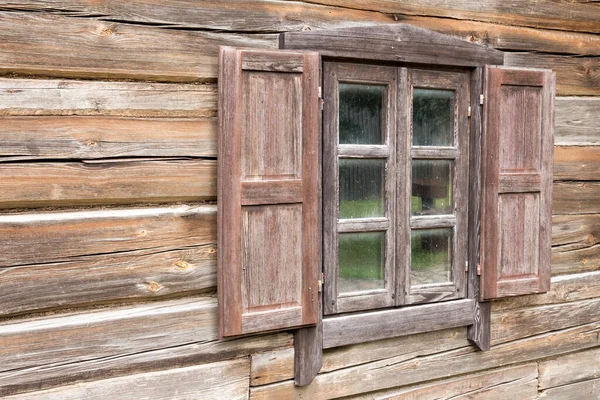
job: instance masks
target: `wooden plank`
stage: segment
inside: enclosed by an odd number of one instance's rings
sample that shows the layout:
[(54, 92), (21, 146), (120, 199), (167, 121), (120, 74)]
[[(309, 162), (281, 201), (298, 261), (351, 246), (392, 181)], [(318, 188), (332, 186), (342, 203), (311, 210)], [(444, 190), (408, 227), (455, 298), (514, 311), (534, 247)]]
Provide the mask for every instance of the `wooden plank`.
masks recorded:
[(1, 12), (0, 27), (2, 45), (0, 55), (0, 72), (7, 73), (32, 74), (68, 77), (105, 78), (130, 78), (163, 81), (199, 81), (214, 80), (217, 76), (217, 54), (219, 45), (261, 48), (277, 48), (277, 37), (273, 35), (250, 35), (162, 29), (150, 26), (96, 20), (89, 18), (70, 18), (52, 13)]
[(0, 355), (4, 362), (0, 367), (0, 371), (9, 371), (15, 369), (59, 363), (67, 363), (152, 350), (194, 342), (215, 340), (217, 336), (216, 300), (212, 298), (204, 298), (191, 298), (128, 306), (104, 310), (88, 311), (48, 318), (43, 317), (20, 321), (6, 321), (0, 324)]
[(565, 385), (576, 382), (581, 381), (600, 378), (600, 348), (569, 354), (548, 360), (539, 361), (539, 389), (545, 389)]
[(515, 310), (511, 310), (499, 313), (493, 313), (491, 329), (493, 346), (498, 344), (516, 340), (552, 331), (590, 323), (600, 320), (600, 299), (594, 297), (593, 299), (554, 305), (545, 305), (529, 308)]
[(584, 147), (576, 146), (555, 146), (554, 153), (554, 171), (553, 178), (556, 180), (598, 180), (600, 176), (600, 146), (588, 146)]
[(600, 213), (600, 203), (598, 199), (600, 196), (600, 182), (596, 181), (588, 182), (562, 182), (558, 181), (553, 184), (552, 210), (554, 214), (591, 214)]
[(558, 248), (553, 249), (552, 260), (552, 274), (556, 275), (573, 274), (600, 270), (600, 246), (597, 242), (589, 246), (576, 249), (562, 251)]
[(600, 270), (600, 232), (598, 228), (600, 225), (600, 215), (596, 214), (586, 214), (584, 215), (555, 215), (553, 218), (553, 238), (552, 271), (553, 275), (558, 275)]
[[(329, 348), (406, 335), (469, 325), (473, 323), (473, 300), (457, 300), (457, 301), (388, 310), (326, 318), (323, 322), (323, 348)], [(351, 336), (347, 334), (353, 332)]]
[(371, 393), (366, 395), (353, 396), (348, 398), (354, 400), (375, 400), (394, 399), (417, 400), (439, 400), (442, 393), (445, 399), (454, 399), (467, 398), (471, 400), (492, 400), (509, 399), (530, 400), (537, 399), (538, 392), (537, 387), (537, 366), (534, 362), (520, 366), (498, 369), (451, 379), (441, 380), (422, 385), (417, 385)]
[(175, 84), (151, 83), (78, 81), (74, 80), (16, 79), (0, 78), (0, 116), (43, 116), (58, 115), (147, 117), (215, 117), (217, 105), (217, 89), (215, 84)]
[(97, 400), (109, 398), (132, 399), (146, 398), (159, 399), (182, 399), (199, 398), (208, 400), (235, 399), (241, 400), (248, 398), (248, 388), (249, 362), (247, 358), (236, 360), (151, 372), (89, 382), (37, 392), (28, 393), (6, 397), (15, 400), (33, 399), (42, 397), (49, 400), (74, 400), (84, 398), (92, 400)]
[(216, 162), (211, 160), (174, 160), (134, 161), (122, 160), (88, 163), (11, 163), (3, 165), (0, 171), (0, 191), (4, 194), (0, 202), (0, 208), (21, 208), (70, 205), (111, 204), (160, 203), (182, 201), (191, 201), (212, 200), (216, 198)]
[[(519, 1), (509, 1), (499, 4), (494, 0), (485, 0), (477, 2), (466, 0), (455, 0), (451, 4), (431, 2), (424, 3), (420, 0), (411, 0), (400, 2), (393, 0), (372, 0), (351, 5), (353, 9), (376, 11), (394, 14), (398, 20), (402, 20), (404, 15), (444, 17), (460, 20), (484, 21), (509, 25), (533, 27), (596, 33), (600, 32), (600, 25), (596, 5), (592, 3), (578, 2), (576, 8), (570, 3), (541, 0), (528, 7), (523, 7)], [(330, 5), (340, 7), (348, 7), (347, 0), (311, 0), (311, 3)]]
[(557, 97), (555, 105), (555, 145), (600, 145), (600, 98), (590, 97)]
[(306, 327), (295, 331), (294, 336), (294, 381), (297, 386), (305, 386), (310, 384), (321, 370), (323, 362), (323, 347), (322, 306), (319, 302), (319, 314), (316, 326)]
[[(515, 364), (528, 362), (544, 357), (550, 357), (588, 348), (597, 347), (600, 330), (600, 321), (574, 328), (565, 329), (495, 346), (488, 352), (477, 351), (471, 346), (421, 357), (413, 357), (406, 360), (394, 357), (318, 375), (310, 386), (297, 389), (291, 381), (250, 388), (251, 398), (255, 400), (273, 398), (299, 399), (301, 398), (324, 399), (354, 395), (362, 393), (396, 387), (400, 379), (405, 385), (480, 371), (503, 365), (507, 366)], [(362, 379), (367, 375), (371, 379)]]
[(271, 383), (286, 380), (294, 376), (294, 348), (289, 348), (254, 354), (251, 355), (250, 386), (257, 386)]
[(540, 392), (540, 398), (546, 398), (560, 400), (578, 399), (585, 400), (594, 400), (600, 398), (600, 379), (594, 379), (585, 381), (574, 383), (559, 387), (547, 389)]
[[(16, 116), (14, 117), (3, 117), (0, 126), (0, 161), (48, 159), (90, 159), (124, 157), (216, 157), (217, 153), (216, 119), (184, 118), (137, 118), (102, 116)], [(95, 96), (90, 90), (89, 95)]]
[(189, 206), (181, 206), (126, 209), (109, 209), (93, 211), (53, 212), (30, 214), (9, 214), (0, 216), (0, 254), (4, 254), (0, 261), (0, 266), (14, 266), (69, 261), (76, 257), (90, 255), (142, 250), (166, 251), (205, 244), (216, 243), (216, 207), (211, 205)]
[(88, 304), (112, 301), (157, 299), (167, 296), (204, 292), (216, 290), (216, 244), (208, 244), (169, 251), (136, 251), (117, 254), (108, 254), (77, 257), (67, 262), (6, 268), (0, 270), (3, 289), (0, 295), (0, 315), (20, 313), (36, 310), (73, 307)]
[(163, 348), (140, 352), (72, 362), (63, 362), (31, 367), (0, 373), (0, 396), (28, 391), (45, 389), (77, 382), (116, 377), (140, 372), (156, 370), (157, 366), (161, 369), (177, 368), (248, 356), (252, 354), (292, 346), (293, 339), (292, 335), (285, 333), (280, 333), (226, 341), (199, 341)]
[(510, 66), (519, 67), (552, 69), (556, 74), (556, 94), (560, 96), (600, 96), (600, 57), (576, 57), (570, 56), (542, 54), (523, 52), (505, 53), (505, 65)]

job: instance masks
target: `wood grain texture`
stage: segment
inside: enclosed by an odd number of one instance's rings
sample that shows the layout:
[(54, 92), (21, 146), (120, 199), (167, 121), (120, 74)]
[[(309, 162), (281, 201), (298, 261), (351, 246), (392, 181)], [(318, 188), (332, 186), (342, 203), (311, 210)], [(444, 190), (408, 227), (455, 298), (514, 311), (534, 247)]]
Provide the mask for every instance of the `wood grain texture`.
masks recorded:
[(67, 262), (4, 268), (0, 272), (0, 281), (3, 288), (0, 298), (0, 316), (30, 311), (57, 308), (69, 308), (82, 305), (112, 301), (157, 299), (169, 296), (211, 291), (216, 290), (216, 244), (208, 244), (167, 251), (149, 251), (143, 250), (112, 254), (75, 257)]
[(292, 335), (283, 333), (271, 335), (264, 335), (241, 339), (224, 341), (199, 341), (145, 351), (72, 362), (63, 362), (31, 367), (0, 373), (0, 396), (37, 390), (41, 390), (82, 381), (98, 380), (150, 371), (190, 366), (249, 356), (251, 354), (260, 353), (282, 348), (288, 348), (292, 345), (293, 339)]
[(92, 116), (167, 117), (212, 117), (216, 116), (217, 96), (217, 87), (213, 84), (178, 84), (90, 81), (68, 80), (26, 79), (14, 79), (0, 78), (0, 116), (47, 116), (51, 115), (68, 116), (72, 115), (85, 116)]
[(316, 326), (306, 327), (295, 331), (294, 338), (294, 381), (297, 386), (307, 386), (312, 382), (322, 368), (323, 362), (323, 344), (322, 307), (319, 303), (319, 314)]
[(91, 211), (53, 212), (26, 214), (12, 214), (0, 216), (1, 253), (0, 266), (4, 267), (59, 262), (68, 262), (77, 257), (137, 250), (164, 251), (206, 244), (216, 244), (216, 207), (209, 205), (192, 206), (182, 205), (169, 207), (123, 209), (111, 209)]
[(224, 398), (242, 400), (248, 398), (249, 359), (240, 359), (203, 365), (164, 370), (82, 383), (39, 392), (28, 393), (6, 397), (10, 399), (19, 400), (42, 398), (50, 400), (103, 399), (110, 398), (131, 399), (181, 399), (200, 398), (208, 400), (219, 400)]
[(214, 200), (216, 196), (216, 162), (211, 160), (159, 160), (149, 161), (133, 161), (122, 160), (88, 163), (12, 163), (3, 165), (0, 171), (0, 189), (4, 194), (0, 203), (0, 208), (22, 208), (50, 206), (103, 204), (160, 203), (168, 202)]
[(555, 105), (555, 145), (575, 145), (579, 146), (596, 145), (600, 145), (600, 98), (594, 97), (557, 97)]
[[(216, 120), (208, 118), (140, 118), (101, 116), (16, 116), (14, 117), (3, 117), (0, 126), (0, 161), (51, 159), (92, 159), (126, 157), (216, 157), (217, 151)], [(88, 95), (94, 97), (93, 89)]]
[(596, 181), (570, 182), (563, 182), (559, 181), (554, 183), (553, 187), (552, 210), (554, 214), (593, 214), (600, 213), (600, 203), (598, 199), (600, 195), (600, 182)]
[(540, 398), (548, 398), (560, 400), (578, 399), (593, 400), (597, 399), (600, 395), (600, 379), (591, 379), (593, 380), (588, 380), (565, 385), (560, 387), (551, 388), (541, 391)]
[(537, 366), (534, 362), (514, 367), (502, 368), (456, 378), (435, 381), (431, 383), (375, 392), (364, 395), (352, 396), (348, 399), (357, 400), (385, 400), (389, 399), (422, 400), (439, 400), (441, 394), (448, 399), (457, 398), (455, 399), (467, 398), (471, 400), (492, 400), (509, 399), (532, 400), (537, 399), (538, 392), (537, 387)]
[(68, 77), (105, 78), (128, 78), (163, 81), (199, 81), (214, 80), (217, 76), (217, 54), (219, 45), (230, 45), (259, 48), (274, 48), (277, 44), (276, 35), (249, 35), (161, 29), (155, 27), (83, 18), (69, 18), (53, 13), (28, 13), (2, 12), (0, 23), (2, 50), (0, 57), (0, 72)]
[(600, 378), (600, 348), (589, 350), (566, 355), (539, 362), (539, 388), (543, 390), (548, 388), (560, 386), (580, 381)]
[(553, 238), (552, 273), (555, 275), (562, 275), (566, 274), (600, 270), (600, 232), (598, 228), (600, 225), (600, 216), (596, 214), (586, 214), (582, 215), (557, 215), (553, 217)]
[(294, 354), (295, 352), (293, 348), (287, 348), (261, 353), (253, 354), (251, 357), (250, 386), (258, 386), (276, 382), (286, 380), (294, 375)]
[(584, 147), (578, 146), (556, 146), (554, 153), (554, 180), (598, 180), (600, 176), (600, 146), (588, 146)]
[(208, 341), (217, 339), (216, 302), (213, 298), (190, 298), (86, 312), (47, 318), (37, 318), (21, 321), (6, 321), (0, 324), (0, 354), (5, 361), (0, 368), (0, 372), (29, 367), (80, 361), (134, 353), (201, 341)]
[[(600, 330), (600, 322), (595, 322), (574, 328), (565, 329), (495, 346), (489, 352), (479, 352), (470, 346), (426, 356), (405, 359), (392, 357), (384, 360), (347, 368), (317, 376), (310, 386), (303, 388), (295, 388), (292, 382), (282, 382), (250, 389), (251, 399), (283, 398), (292, 399), (308, 398), (321, 399), (354, 395), (398, 386), (399, 378), (404, 385), (481, 371), (501, 365), (505, 366), (532, 361), (542, 357), (551, 357), (579, 350), (597, 347)], [(362, 379), (367, 373), (370, 379)]]

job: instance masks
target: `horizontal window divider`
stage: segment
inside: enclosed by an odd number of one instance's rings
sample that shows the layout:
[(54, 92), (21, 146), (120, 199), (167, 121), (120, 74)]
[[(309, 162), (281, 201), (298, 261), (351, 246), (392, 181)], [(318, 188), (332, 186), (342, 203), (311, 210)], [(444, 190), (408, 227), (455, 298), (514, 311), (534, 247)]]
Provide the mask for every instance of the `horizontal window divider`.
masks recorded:
[(474, 311), (475, 301), (470, 299), (464, 299), (442, 303), (413, 306), (407, 306), (400, 308), (338, 316), (327, 317), (323, 319), (323, 348), (330, 348), (414, 334), (471, 325), (474, 321)]
[(382, 231), (389, 229), (390, 225), (389, 219), (385, 218), (361, 218), (359, 219), (350, 219), (338, 220), (338, 232), (342, 233), (357, 232)]
[(446, 228), (454, 227), (457, 223), (456, 216), (452, 215), (437, 215), (435, 216), (412, 216), (410, 220), (410, 229)]
[(388, 158), (390, 154), (390, 150), (388, 146), (384, 145), (359, 145), (339, 144), (338, 147), (338, 156), (345, 158)]
[(452, 147), (438, 147), (421, 146), (417, 147), (413, 147), (411, 150), (411, 158), (428, 159), (455, 159), (459, 157), (459, 149)]

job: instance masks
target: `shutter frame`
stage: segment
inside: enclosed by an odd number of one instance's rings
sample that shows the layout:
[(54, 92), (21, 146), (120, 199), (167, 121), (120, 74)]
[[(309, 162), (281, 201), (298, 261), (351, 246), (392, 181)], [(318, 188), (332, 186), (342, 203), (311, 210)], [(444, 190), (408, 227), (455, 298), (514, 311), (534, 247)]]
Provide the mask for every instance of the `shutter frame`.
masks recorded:
[(485, 95), (482, 158), (483, 198), (481, 240), (481, 278), (482, 282), (481, 301), (517, 295), (547, 292), (550, 286), (551, 224), (555, 74), (549, 70), (485, 66)]
[(318, 124), (319, 118), (318, 101), (319, 53), (295, 51), (239, 49), (221, 46), (219, 50), (218, 163), (218, 267), (219, 337), (225, 337), (292, 328), (316, 324), (318, 317), (318, 263), (319, 257), (318, 236)]

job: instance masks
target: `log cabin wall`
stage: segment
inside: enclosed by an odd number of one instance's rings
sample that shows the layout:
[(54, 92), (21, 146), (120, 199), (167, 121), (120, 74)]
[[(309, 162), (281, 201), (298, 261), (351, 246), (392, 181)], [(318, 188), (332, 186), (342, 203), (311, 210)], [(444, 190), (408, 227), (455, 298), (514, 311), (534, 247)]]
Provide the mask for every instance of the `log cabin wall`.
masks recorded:
[[(0, 1), (0, 326), (0, 396), (12, 399), (139, 398), (265, 399), (270, 398), (446, 398), (463, 395), (483, 399), (596, 399), (600, 397), (600, 25), (600, 3), (563, 1), (509, 2), (497, 0), (438, 2), (424, 0), (351, 2), (346, 0), (276, 1), (269, 0), (203, 1), (119, 1), (34, 0), (22, 2)], [(507, 66), (552, 68), (557, 74), (552, 280), (550, 293), (493, 302), (491, 352), (479, 352), (467, 342), (465, 327), (326, 350), (323, 369), (310, 386), (296, 389), (293, 382), (293, 337), (289, 332), (218, 342), (216, 303), (216, 170), (217, 48), (221, 45), (276, 49), (279, 32), (397, 22), (438, 30), (505, 51)]]

